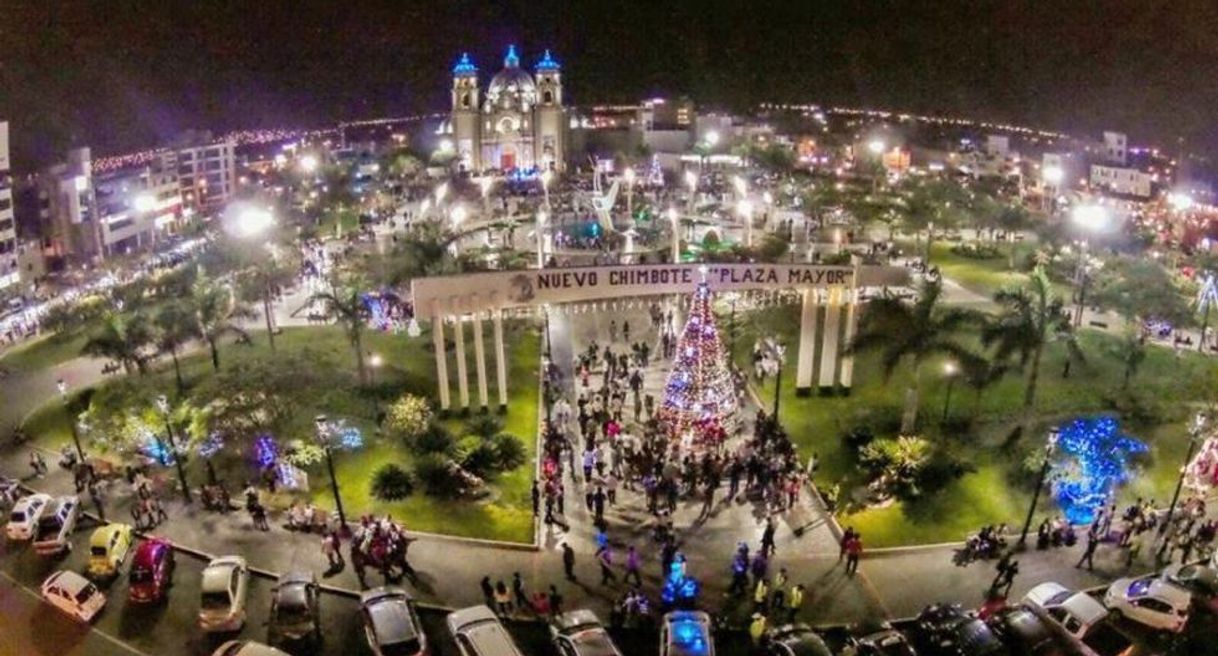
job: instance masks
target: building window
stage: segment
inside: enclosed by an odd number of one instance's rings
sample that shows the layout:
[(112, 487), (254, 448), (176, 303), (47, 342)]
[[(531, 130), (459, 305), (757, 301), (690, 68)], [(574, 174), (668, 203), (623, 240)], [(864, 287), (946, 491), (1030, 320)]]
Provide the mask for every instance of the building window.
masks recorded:
[(550, 90), (546, 90), (543, 95), (543, 102), (548, 104), (553, 102), (553, 94)]

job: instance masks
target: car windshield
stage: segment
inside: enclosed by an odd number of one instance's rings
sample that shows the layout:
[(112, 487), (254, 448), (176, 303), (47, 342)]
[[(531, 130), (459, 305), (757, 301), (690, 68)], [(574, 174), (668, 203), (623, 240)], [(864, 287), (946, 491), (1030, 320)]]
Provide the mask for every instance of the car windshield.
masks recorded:
[(107, 548), (104, 546), (91, 546), (91, 554), (95, 556), (103, 557), (107, 555)]
[(145, 568), (133, 568), (130, 573), (129, 577), (130, 583), (144, 583), (152, 580), (152, 570)]
[(91, 582), (85, 586), (74, 596), (77, 603), (82, 604), (86, 602), (97, 593), (97, 589)]
[(202, 608), (208, 610), (227, 610), (229, 607), (229, 597), (226, 591), (220, 591), (216, 592), (202, 592), (201, 603)]
[(291, 603), (293, 604), (282, 604), (278, 606), (277, 611), (278, 618), (283, 622), (292, 623), (302, 622), (309, 619), (309, 615), (307, 607), (302, 605)]
[(1146, 595), (1149, 590), (1153, 579), (1149, 578), (1144, 578), (1133, 581), (1128, 588), (1128, 596), (1131, 598), (1136, 598)]
[(380, 653), (386, 656), (412, 656), (419, 653), (421, 646), (418, 638), (413, 638), (391, 644), (381, 645)]
[(10, 514), (10, 521), (16, 523), (20, 523), (25, 521), (25, 513), (21, 511), (15, 511)]

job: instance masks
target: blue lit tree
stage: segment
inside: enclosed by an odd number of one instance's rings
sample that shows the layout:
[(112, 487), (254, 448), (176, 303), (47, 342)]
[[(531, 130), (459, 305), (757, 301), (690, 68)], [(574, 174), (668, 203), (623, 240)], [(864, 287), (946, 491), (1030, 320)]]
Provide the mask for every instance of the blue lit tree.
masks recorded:
[(1057, 443), (1057, 461), (1054, 466), (1053, 495), (1066, 518), (1073, 524), (1084, 525), (1094, 521), (1099, 510), (1109, 502), (1119, 486), (1128, 480), (1132, 471), (1131, 456), (1148, 451), (1144, 443), (1121, 432), (1117, 420), (1111, 417), (1077, 418), (1061, 428)]

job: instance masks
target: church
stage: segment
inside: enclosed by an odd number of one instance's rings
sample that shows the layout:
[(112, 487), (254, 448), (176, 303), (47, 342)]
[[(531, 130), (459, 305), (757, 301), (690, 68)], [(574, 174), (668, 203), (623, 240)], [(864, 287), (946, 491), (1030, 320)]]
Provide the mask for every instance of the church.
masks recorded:
[(508, 173), (532, 173), (563, 168), (566, 135), (560, 66), (547, 51), (534, 67), (535, 75), (522, 68), (514, 46), (509, 46), (502, 69), (492, 77), (483, 96), (480, 89), (477, 69), (467, 54), (463, 54), (453, 69), (452, 104), (450, 127), (460, 170), (476, 173), (492, 170)]

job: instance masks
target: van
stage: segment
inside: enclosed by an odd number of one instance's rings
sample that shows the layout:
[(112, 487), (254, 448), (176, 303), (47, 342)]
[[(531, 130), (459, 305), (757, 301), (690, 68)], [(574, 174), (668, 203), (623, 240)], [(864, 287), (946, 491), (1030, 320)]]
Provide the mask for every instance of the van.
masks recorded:
[(446, 621), (447, 626), (463, 656), (524, 656), (496, 616), (488, 607), (482, 605), (455, 611), (448, 615)]

